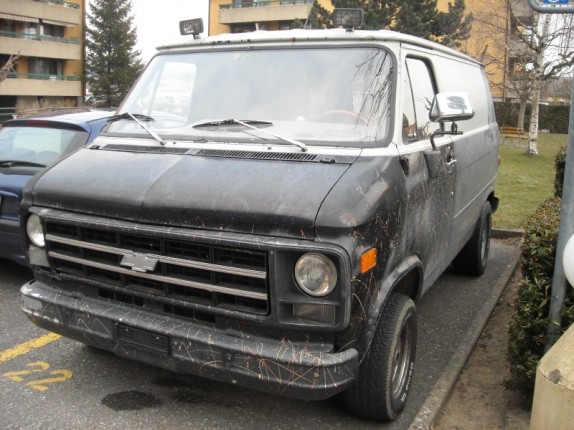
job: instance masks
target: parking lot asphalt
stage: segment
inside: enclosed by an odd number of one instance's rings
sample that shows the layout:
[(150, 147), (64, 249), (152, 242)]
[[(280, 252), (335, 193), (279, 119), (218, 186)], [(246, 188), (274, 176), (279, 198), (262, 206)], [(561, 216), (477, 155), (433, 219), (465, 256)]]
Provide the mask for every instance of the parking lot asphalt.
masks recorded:
[[(33, 429), (119, 428), (128, 430), (146, 428), (236, 429), (258, 428), (281, 429), (314, 429), (320, 426), (331, 429), (429, 429), (445, 403), (454, 384), (518, 262), (519, 249), (505, 240), (492, 240), (488, 269), (482, 277), (474, 278), (460, 276), (448, 270), (417, 305), (419, 326), (417, 360), (411, 392), (405, 411), (395, 422), (382, 425), (347, 415), (335, 401), (306, 402), (263, 394), (231, 385), (193, 377), (184, 385), (168, 372), (85, 347), (72, 340), (61, 338), (18, 358), (0, 364), (0, 401), (4, 406), (0, 418), (4, 428)], [(30, 272), (12, 265), (0, 265), (0, 323), (4, 333), (0, 343), (0, 357), (16, 345), (47, 334), (27, 321), (20, 310), (17, 290), (19, 282), (24, 283)], [(69, 371), (69, 379), (40, 392), (13, 379), (18, 369), (25, 368), (40, 363), (50, 364)]]

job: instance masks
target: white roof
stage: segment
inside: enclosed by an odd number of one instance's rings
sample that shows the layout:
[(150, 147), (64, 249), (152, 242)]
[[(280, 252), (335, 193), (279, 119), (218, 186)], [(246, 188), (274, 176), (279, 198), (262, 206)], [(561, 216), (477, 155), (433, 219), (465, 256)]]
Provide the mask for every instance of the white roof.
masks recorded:
[(162, 46), (158, 47), (158, 51), (205, 46), (210, 46), (278, 43), (317, 42), (325, 41), (334, 42), (386, 42), (407, 43), (451, 55), (477, 63), (477, 61), (468, 56), (448, 47), (428, 40), (405, 34), (388, 30), (370, 31), (360, 30), (348, 31), (341, 28), (336, 29), (314, 30), (304, 30), (300, 29), (276, 31), (260, 31), (241, 33), (229, 33), (195, 39), (190, 36), (189, 42)]

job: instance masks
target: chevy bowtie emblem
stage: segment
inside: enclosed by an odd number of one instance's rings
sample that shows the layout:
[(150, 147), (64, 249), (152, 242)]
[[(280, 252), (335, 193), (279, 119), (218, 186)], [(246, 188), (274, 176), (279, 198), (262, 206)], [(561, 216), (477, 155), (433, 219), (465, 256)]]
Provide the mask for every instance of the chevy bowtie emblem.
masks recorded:
[(150, 271), (154, 271), (156, 267), (159, 260), (155, 258), (152, 258), (145, 254), (133, 252), (124, 254), (120, 264), (120, 265), (130, 267), (132, 271), (140, 272), (144, 273)]

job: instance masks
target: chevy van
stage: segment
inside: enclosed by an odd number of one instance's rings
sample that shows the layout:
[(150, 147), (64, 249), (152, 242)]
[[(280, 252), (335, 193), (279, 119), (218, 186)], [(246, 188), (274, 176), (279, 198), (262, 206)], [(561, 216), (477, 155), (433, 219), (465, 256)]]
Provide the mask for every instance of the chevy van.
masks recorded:
[(22, 287), (23, 310), (36, 325), (115, 354), (185, 374), (192, 374), (277, 394), (314, 401), (340, 395), (351, 414), (382, 421), (394, 420), (405, 406), (414, 370), (417, 333), (416, 302), (451, 264), (460, 274), (482, 275), (488, 260), (491, 215), (497, 207), (498, 130), (484, 67), (475, 60), (439, 44), (389, 31), (358, 31), (342, 28), (327, 30), (298, 30), (220, 35), (160, 48), (100, 136), (92, 143), (35, 177), (25, 193), (20, 210), (28, 257), (36, 278)]

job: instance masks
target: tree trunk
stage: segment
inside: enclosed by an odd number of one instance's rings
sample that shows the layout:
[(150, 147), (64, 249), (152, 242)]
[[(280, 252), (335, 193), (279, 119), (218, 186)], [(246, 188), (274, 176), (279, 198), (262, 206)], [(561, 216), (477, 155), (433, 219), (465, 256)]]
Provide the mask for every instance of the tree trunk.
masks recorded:
[[(538, 155), (538, 146), (539, 110), (539, 102), (542, 84), (543, 84), (542, 80), (544, 76), (544, 66), (545, 48), (538, 50), (534, 65), (533, 88), (531, 99), (531, 109), (529, 133), (528, 146), (528, 153), (531, 155)], [(539, 37), (540, 41), (539, 43), (542, 48), (546, 46), (549, 32), (550, 20), (547, 14), (539, 15), (539, 20), (542, 20), (542, 30)]]
[(524, 130), (525, 116), (526, 107), (527, 103), (527, 99), (521, 97), (520, 100), (519, 111), (518, 113), (517, 128), (520, 128)]
[(538, 147), (537, 143), (538, 139), (539, 112), (540, 85), (536, 84), (531, 98), (532, 107), (531, 108), (530, 122), (528, 142), (528, 155), (538, 155)]

